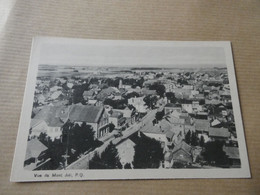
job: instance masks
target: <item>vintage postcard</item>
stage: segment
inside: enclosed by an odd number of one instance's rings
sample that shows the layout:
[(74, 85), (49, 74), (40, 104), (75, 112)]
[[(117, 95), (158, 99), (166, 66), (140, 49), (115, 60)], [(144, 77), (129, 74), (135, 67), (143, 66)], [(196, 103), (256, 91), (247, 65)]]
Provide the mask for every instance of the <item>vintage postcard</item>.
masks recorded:
[(198, 178), (250, 178), (250, 172), (233, 62), (230, 42), (135, 41), (95, 40), (43, 37), (37, 37), (33, 41), (23, 104), (11, 176), (12, 182), (38, 181), (79, 180), (141, 179)]

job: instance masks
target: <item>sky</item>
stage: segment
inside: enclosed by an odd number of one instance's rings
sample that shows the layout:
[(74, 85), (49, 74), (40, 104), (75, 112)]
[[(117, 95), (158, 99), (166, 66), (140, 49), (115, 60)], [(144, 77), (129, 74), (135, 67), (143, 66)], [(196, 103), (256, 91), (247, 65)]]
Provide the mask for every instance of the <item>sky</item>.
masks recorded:
[(225, 52), (224, 47), (221, 47), (218, 43), (216, 46), (213, 44), (203, 45), (197, 44), (182, 44), (182, 42), (169, 42), (161, 44), (157, 42), (151, 43), (152, 42), (147, 43), (137, 42), (132, 42), (125, 44), (121, 42), (108, 42), (97, 41), (99, 42), (92, 41), (80, 42), (62, 42), (57, 43), (53, 42), (42, 44), (40, 52), (40, 64), (57, 65), (75, 65), (98, 66), (134, 66), (157, 67), (167, 67), (171, 66), (175, 68), (189, 68), (212, 67), (216, 66), (221, 67), (225, 67)]

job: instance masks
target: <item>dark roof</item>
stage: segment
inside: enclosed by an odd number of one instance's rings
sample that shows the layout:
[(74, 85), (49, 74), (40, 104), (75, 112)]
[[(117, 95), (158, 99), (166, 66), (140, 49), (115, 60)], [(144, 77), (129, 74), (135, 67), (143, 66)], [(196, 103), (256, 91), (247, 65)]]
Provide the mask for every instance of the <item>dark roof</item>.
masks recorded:
[(167, 107), (180, 107), (182, 106), (178, 104), (168, 103), (164, 106)]
[(102, 106), (84, 105), (72, 105), (70, 109), (70, 112), (69, 117), (70, 121), (75, 122), (75, 121), (78, 122), (97, 123), (98, 122), (102, 114), (104, 109)]
[(27, 143), (26, 155), (25, 160), (27, 160), (31, 158), (35, 158), (39, 157), (39, 155), (43, 152), (48, 149), (48, 148), (37, 139), (31, 139), (33, 140), (29, 140)]
[(216, 137), (222, 137), (226, 138), (230, 137), (230, 133), (227, 128), (214, 128), (210, 127), (209, 130), (209, 136)]
[(55, 127), (59, 127), (63, 126), (64, 122), (62, 121), (65, 121), (68, 115), (68, 107), (64, 106), (45, 106), (35, 115), (34, 119), (44, 120), (48, 126)]

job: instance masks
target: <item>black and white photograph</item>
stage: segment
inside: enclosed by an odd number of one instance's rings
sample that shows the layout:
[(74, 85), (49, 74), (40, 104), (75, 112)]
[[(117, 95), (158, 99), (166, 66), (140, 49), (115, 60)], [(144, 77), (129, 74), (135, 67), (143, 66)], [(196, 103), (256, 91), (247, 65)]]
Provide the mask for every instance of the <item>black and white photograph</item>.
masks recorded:
[(36, 37), (33, 42), (30, 62), (13, 166), (11, 181), (89, 180), (120, 179), (153, 179), (186, 178), (245, 178), (250, 177), (249, 166), (236, 82), (231, 46), (230, 42), (220, 42), (129, 41), (95, 40), (42, 37)]

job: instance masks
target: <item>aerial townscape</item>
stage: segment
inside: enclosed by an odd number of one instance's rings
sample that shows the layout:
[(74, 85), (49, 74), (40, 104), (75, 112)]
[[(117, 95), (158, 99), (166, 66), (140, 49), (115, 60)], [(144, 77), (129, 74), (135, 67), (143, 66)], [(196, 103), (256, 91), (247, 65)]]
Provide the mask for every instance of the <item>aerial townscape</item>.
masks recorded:
[(159, 67), (129, 66), (91, 66), (39, 65), (34, 95), (30, 125), (28, 132), (27, 146), (24, 163), (25, 170), (112, 169), (174, 169), (187, 168), (202, 169), (225, 168), (237, 168), (241, 167), (237, 137), (227, 68), (223, 67), (179, 68), (158, 66)]

